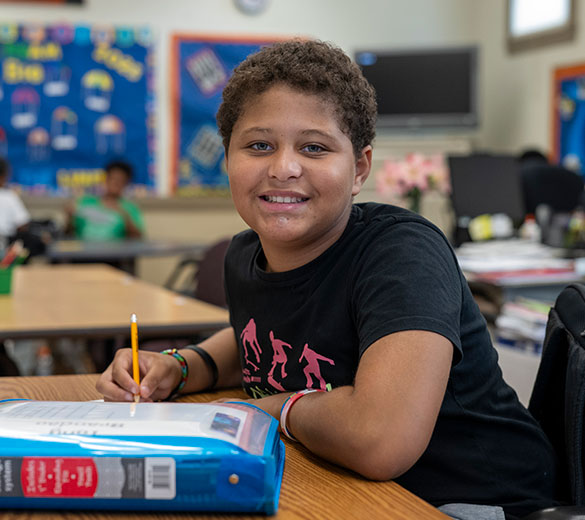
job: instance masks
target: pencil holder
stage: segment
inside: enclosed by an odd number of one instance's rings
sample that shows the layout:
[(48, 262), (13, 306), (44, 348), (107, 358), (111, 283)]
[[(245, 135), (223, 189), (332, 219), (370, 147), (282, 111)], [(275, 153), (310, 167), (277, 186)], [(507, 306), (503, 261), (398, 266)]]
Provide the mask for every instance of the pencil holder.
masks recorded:
[(0, 295), (5, 294), (10, 294), (11, 292), (12, 279), (12, 275), (14, 268), (10, 267), (8, 268), (0, 268)]

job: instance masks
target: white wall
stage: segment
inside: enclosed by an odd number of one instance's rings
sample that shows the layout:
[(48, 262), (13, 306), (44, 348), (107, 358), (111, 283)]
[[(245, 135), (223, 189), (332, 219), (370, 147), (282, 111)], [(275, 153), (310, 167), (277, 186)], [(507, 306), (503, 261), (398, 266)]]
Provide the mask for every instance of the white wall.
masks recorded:
[[(156, 68), (158, 95), (158, 166), (161, 193), (168, 193), (170, 158), (170, 146), (169, 73), (170, 39), (173, 32), (279, 36), (301, 35), (335, 42), (350, 54), (362, 47), (398, 47), (469, 44), (477, 41), (474, 15), (482, 0), (361, 0), (357, 3), (346, 0), (273, 0), (265, 12), (257, 16), (251, 16), (241, 13), (230, 0), (87, 0), (83, 6), (47, 6), (39, 4), (0, 4), (0, 17), (1, 21), (26, 22), (35, 21), (48, 23), (61, 21), (96, 24), (105, 23), (112, 24), (149, 25), (156, 34), (157, 53)], [(385, 137), (381, 135), (380, 142), (384, 144)]]
[[(480, 85), (481, 127), (475, 132), (453, 136), (459, 148), (463, 139), (474, 147), (515, 153), (526, 146), (536, 146), (548, 150), (550, 146), (550, 115), (552, 72), (555, 66), (585, 62), (585, 9), (577, 9), (578, 25), (576, 41), (511, 55), (506, 51), (505, 32), (505, 0), (361, 0), (357, 3), (346, 0), (272, 0), (268, 9), (259, 16), (246, 15), (237, 10), (232, 0), (87, 0), (83, 6), (47, 6), (39, 4), (0, 4), (0, 17), (2, 21), (76, 22), (97, 24), (102, 23), (148, 25), (156, 32), (157, 44), (158, 129), (159, 145), (157, 161), (161, 193), (167, 194), (170, 163), (169, 139), (171, 124), (169, 105), (169, 43), (173, 32), (277, 36), (300, 35), (334, 41), (352, 55), (356, 49), (367, 47), (381, 47), (394, 48), (416, 46), (478, 44), (481, 52)], [(381, 133), (378, 139), (380, 148), (387, 148), (389, 142), (400, 141), (400, 136)]]
[(505, 16), (506, 0), (491, 0), (477, 3), (472, 22), (482, 46), (482, 64), (483, 68), (482, 93), (483, 122), (478, 137), (478, 143), (489, 148), (516, 153), (526, 147), (535, 146), (546, 151), (551, 151), (551, 131), (552, 75), (556, 67), (585, 63), (585, 4), (580, 0), (576, 0), (577, 26), (575, 41), (556, 44), (509, 55), (506, 49)]

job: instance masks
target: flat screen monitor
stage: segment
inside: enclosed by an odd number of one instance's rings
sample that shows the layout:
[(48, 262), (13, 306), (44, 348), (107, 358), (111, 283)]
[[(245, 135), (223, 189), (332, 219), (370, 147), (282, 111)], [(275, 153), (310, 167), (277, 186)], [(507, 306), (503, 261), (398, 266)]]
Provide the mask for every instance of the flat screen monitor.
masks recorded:
[(521, 181), (520, 165), (516, 157), (509, 155), (474, 154), (463, 156), (449, 156), (448, 160), (451, 182), (451, 197), (453, 208), (456, 218), (467, 217), (471, 218), (484, 214), (504, 213), (510, 217), (516, 228), (521, 224), (525, 216), (525, 212)]
[(460, 47), (401, 50), (361, 50), (355, 53), (355, 61), (361, 68), (364, 75), (376, 90), (378, 105), (378, 123), (381, 128), (397, 128), (410, 129), (439, 127), (446, 128), (472, 128), (478, 125), (477, 86), (478, 52), (476, 47)]

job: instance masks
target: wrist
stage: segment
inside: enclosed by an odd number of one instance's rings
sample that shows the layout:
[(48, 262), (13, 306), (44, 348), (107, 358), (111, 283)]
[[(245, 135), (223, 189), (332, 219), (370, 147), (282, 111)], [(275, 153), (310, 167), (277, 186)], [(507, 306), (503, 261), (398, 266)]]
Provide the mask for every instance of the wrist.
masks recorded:
[(325, 390), (315, 389), (306, 389), (290, 394), (284, 402), (281, 409), (280, 416), (280, 427), (283, 434), (288, 438), (293, 441), (298, 442), (296, 438), (292, 434), (288, 426), (289, 419), (289, 415), (290, 411), (295, 403), (308, 393), (318, 392), (322, 392)]
[(178, 349), (167, 349), (162, 351), (161, 354), (168, 355), (172, 356), (178, 362), (180, 371), (180, 377), (178, 382), (174, 388), (170, 393), (167, 399), (172, 399), (178, 395), (184, 387), (187, 381), (188, 377), (188, 367), (187, 363), (185, 359), (177, 350)]
[[(192, 366), (196, 368), (195, 373), (198, 375), (196, 391), (208, 391), (215, 388), (219, 377), (217, 365), (211, 355), (204, 349), (198, 345), (187, 345), (181, 349), (183, 353), (190, 361)], [(187, 355), (193, 351), (194, 355)]]

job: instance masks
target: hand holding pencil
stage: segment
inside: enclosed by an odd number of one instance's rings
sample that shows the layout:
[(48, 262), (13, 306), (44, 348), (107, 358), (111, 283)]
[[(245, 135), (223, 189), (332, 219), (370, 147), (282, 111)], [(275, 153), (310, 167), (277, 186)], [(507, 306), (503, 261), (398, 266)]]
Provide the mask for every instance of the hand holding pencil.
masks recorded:
[[(156, 352), (142, 351), (139, 356), (137, 317), (133, 312), (130, 319), (131, 339), (131, 348), (122, 348), (117, 351), (113, 361), (102, 374), (96, 386), (98, 391), (103, 394), (106, 401), (120, 401), (149, 402), (168, 398), (171, 392), (181, 379), (181, 370), (177, 371), (179, 367), (177, 362), (173, 357)], [(143, 376), (141, 381), (141, 367)]]

